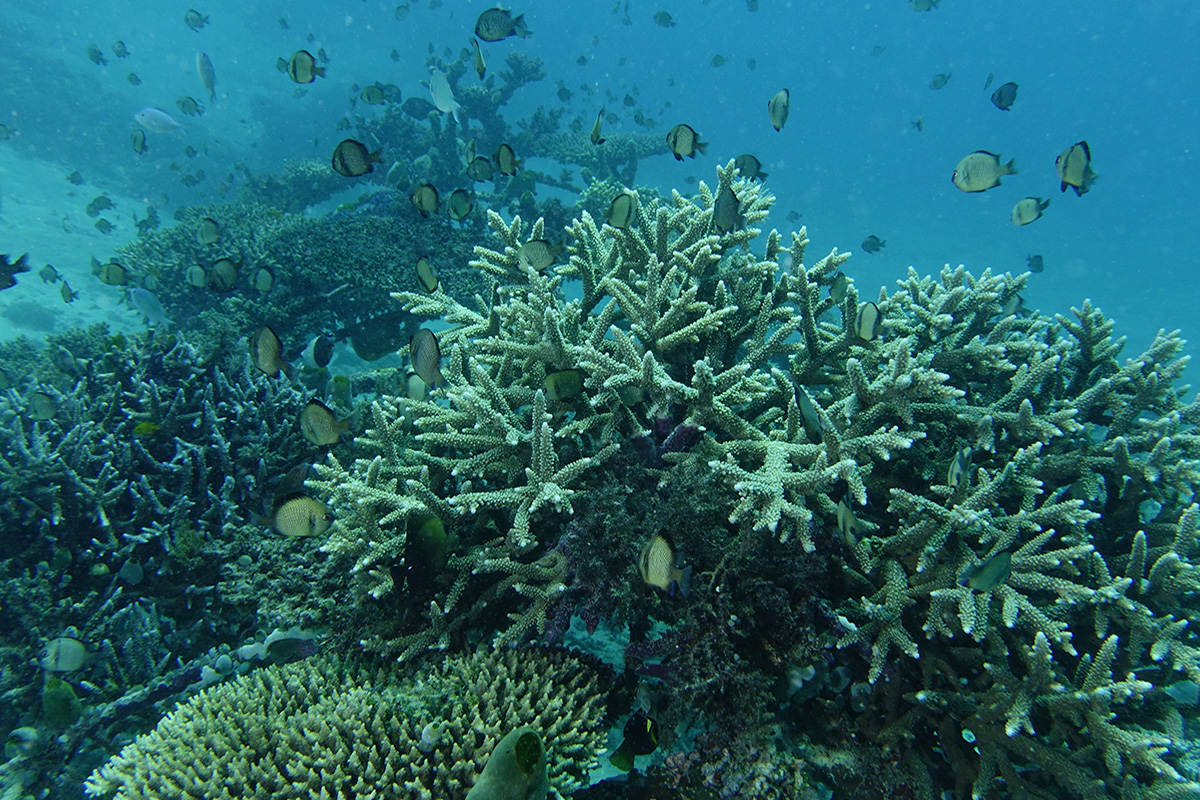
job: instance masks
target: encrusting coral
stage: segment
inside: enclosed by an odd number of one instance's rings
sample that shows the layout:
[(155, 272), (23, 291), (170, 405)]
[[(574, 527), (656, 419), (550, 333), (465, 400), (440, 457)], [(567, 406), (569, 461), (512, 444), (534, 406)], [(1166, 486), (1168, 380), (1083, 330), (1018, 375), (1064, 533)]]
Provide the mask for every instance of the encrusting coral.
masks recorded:
[(141, 736), (93, 773), (84, 786), (88, 796), (179, 798), (276, 798), (288, 796), (427, 799), (463, 797), (482, 773), (490, 755), (509, 730), (525, 725), (542, 738), (551, 797), (562, 799), (582, 783), (604, 746), (603, 719), (608, 678), (589, 660), (554, 649), (477, 650), (420, 670), (361, 662), (336, 656), (317, 656), (282, 667), (265, 667), (233, 681), (208, 688), (168, 714), (153, 731)]

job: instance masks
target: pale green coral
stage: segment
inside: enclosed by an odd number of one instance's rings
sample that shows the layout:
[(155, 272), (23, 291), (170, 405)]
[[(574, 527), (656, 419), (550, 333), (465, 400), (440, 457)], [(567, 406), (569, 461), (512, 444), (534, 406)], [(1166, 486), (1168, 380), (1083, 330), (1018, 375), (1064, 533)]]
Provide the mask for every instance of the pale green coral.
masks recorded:
[(561, 651), (505, 649), (452, 657), (421, 671), (394, 666), (367, 666), (335, 656), (318, 656), (287, 666), (270, 666), (201, 692), (163, 718), (154, 730), (139, 737), (89, 776), (84, 788), (91, 797), (218, 798), (342, 797), (440, 800), (465, 795), (483, 769), (489, 754), (509, 728), (527, 724), (541, 733), (548, 756), (551, 797), (563, 798), (580, 785), (604, 748), (604, 678), (589, 662)]

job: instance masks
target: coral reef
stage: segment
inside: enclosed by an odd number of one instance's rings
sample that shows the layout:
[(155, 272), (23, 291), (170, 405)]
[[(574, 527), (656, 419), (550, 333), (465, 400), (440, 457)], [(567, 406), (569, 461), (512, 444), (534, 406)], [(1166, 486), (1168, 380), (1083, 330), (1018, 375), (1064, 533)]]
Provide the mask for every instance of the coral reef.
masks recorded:
[(88, 796), (187, 798), (199, 792), (208, 797), (276, 798), (301, 793), (319, 797), (426, 798), (463, 797), (478, 779), (488, 759), (508, 730), (526, 726), (542, 738), (551, 797), (562, 798), (579, 786), (603, 749), (606, 676), (587, 660), (562, 651), (529, 648), (475, 651), (418, 671), (396, 666), (370, 665), (337, 656), (319, 656), (282, 667), (267, 667), (230, 682), (209, 688), (169, 713), (155, 729), (134, 741), (92, 774), (85, 786)]
[[(470, 307), (441, 294), (396, 293), (408, 312), (449, 321), (445, 393), (431, 400), (377, 402), (377, 427), (359, 443), (385, 454), (347, 469), (333, 461), (322, 470), (323, 484), (347, 512), (334, 548), (372, 566), (403, 559), (403, 535), (378, 533), (383, 514), (437, 513), (458, 531), (458, 547), (419, 631), (371, 637), (370, 647), (406, 658), (490, 629), (509, 641), (529, 630), (560, 631), (574, 609), (630, 625), (629, 667), (660, 679), (665, 695), (689, 697), (688, 708), (662, 712), (668, 731), (699, 711), (717, 741), (773, 716), (824, 758), (807, 770), (810, 782), (844, 779), (834, 764), (865, 764), (860, 744), (872, 741), (908, 766), (863, 790), (931, 796), (939, 785), (982, 798), (1004, 787), (1015, 797), (1096, 796), (1103, 784), (1135, 799), (1193, 791), (1195, 775), (1180, 761), (1179, 720), (1193, 715), (1161, 691), (1175, 681), (1194, 681), (1200, 668), (1183, 598), (1195, 593), (1196, 400), (1185, 404), (1179, 335), (1162, 333), (1146, 352), (1121, 364), (1111, 322), (1086, 303), (1071, 319), (1010, 311), (1027, 277), (945, 268), (937, 279), (910, 272), (893, 294), (879, 292), (879, 330), (857, 324), (867, 302), (838, 274), (847, 257), (836, 252), (806, 267), (807, 233), (767, 234), (763, 256), (748, 250), (772, 198), (728, 165), (696, 197), (639, 203), (634, 226), (618, 231), (583, 212), (571, 226), (568, 262), (537, 272), (519, 257), (525, 243), (546, 238), (544, 224), (488, 217), (499, 244), (477, 247), (474, 264), (496, 287)], [(646, 595), (599, 603), (596, 594), (638, 584), (632, 557), (659, 522), (660, 496), (705, 473), (725, 489), (697, 502), (723, 508), (699, 524), (668, 527), (703, 578), (686, 602)], [(811, 665), (823, 676), (836, 661), (848, 666), (849, 678), (797, 703), (801, 717), (771, 698), (789, 670)], [(711, 222), (716, 198), (728, 187), (737, 201), (740, 223), (722, 234)], [(542, 389), (547, 375), (579, 369), (584, 391), (550, 399)], [(604, 525), (623, 518), (601, 486), (619, 483), (627, 506), (652, 526)], [(539, 505), (548, 497), (576, 515), (568, 528)], [(370, 597), (390, 594), (383, 568), (375, 567)], [(854, 709), (854, 725), (812, 722), (845, 714)], [(579, 300), (564, 300), (564, 281), (578, 282)]]

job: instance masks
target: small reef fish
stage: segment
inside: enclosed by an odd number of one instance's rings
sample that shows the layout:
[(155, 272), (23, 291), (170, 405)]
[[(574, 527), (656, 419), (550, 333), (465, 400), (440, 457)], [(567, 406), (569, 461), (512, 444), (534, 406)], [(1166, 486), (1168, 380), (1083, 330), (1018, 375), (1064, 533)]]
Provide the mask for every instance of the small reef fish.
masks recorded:
[(288, 537), (306, 537), (324, 534), (333, 522), (333, 516), (323, 503), (299, 493), (285, 496), (276, 504), (268, 521), (272, 528)]
[(149, 291), (140, 287), (131, 288), (129, 295), (130, 300), (135, 309), (145, 317), (147, 325), (153, 326), (170, 327), (171, 321), (157, 297)]
[(802, 426), (809, 443), (818, 444), (823, 441), (824, 428), (815, 402), (804, 386), (796, 386), (796, 393), (797, 405), (800, 412)]
[(220, 238), (221, 229), (219, 224), (213, 219), (209, 217), (204, 217), (200, 219), (197, 231), (197, 240), (204, 245), (211, 245), (217, 243)]
[(877, 305), (873, 302), (868, 302), (861, 305), (856, 316), (855, 331), (859, 339), (869, 342), (878, 337), (882, 329), (882, 315)]
[(186, 269), (185, 274), (185, 280), (188, 285), (197, 288), (204, 288), (208, 283), (208, 273), (205, 268), (197, 264), (193, 264)]
[(31, 394), (29, 402), (32, 415), (35, 420), (44, 421), (54, 418), (57, 413), (57, 402), (55, 398), (46, 392), (36, 391)]
[(81, 641), (71, 637), (64, 636), (53, 639), (46, 643), (39, 656), (39, 666), (49, 672), (74, 672), (86, 666), (91, 660), (91, 655)]
[(534, 239), (520, 246), (517, 253), (519, 263), (540, 272), (551, 266), (563, 248), (543, 239)]
[(616, 751), (610, 755), (609, 760), (612, 765), (623, 772), (630, 772), (633, 768), (636, 756), (649, 755), (657, 749), (659, 737), (658, 723), (646, 715), (643, 709), (639, 708), (634, 711), (623, 728), (623, 741)]
[(441, 351), (435, 335), (428, 329), (420, 328), (410, 341), (410, 358), (415, 372), (427, 386), (436, 389), (445, 385), (445, 380), (440, 372)]
[(106, 235), (112, 232), (116, 228), (111, 222), (104, 218), (99, 218), (93, 226), (102, 233)]
[(305, 439), (316, 446), (325, 446), (339, 443), (341, 433), (350, 430), (351, 424), (349, 420), (338, 420), (334, 412), (320, 400), (311, 399), (300, 413), (299, 420), (300, 428)]
[(228, 257), (217, 259), (207, 273), (207, 287), (214, 292), (223, 293), (231, 291), (236, 285), (239, 270), (239, 266)]
[(11, 288), (16, 285), (15, 275), (22, 273), (29, 272), (31, 268), (28, 262), (28, 254), (24, 254), (14, 261), (10, 261), (8, 255), (0, 255), (0, 290)]
[(201, 116), (204, 112), (203, 107), (193, 98), (189, 96), (184, 96), (176, 99), (176, 104), (182, 113), (191, 116)]
[(725, 234), (730, 232), (737, 227), (741, 219), (739, 211), (740, 207), (740, 202), (731, 187), (725, 186), (718, 193), (713, 206), (713, 224), (719, 232)]
[(84, 181), (82, 174), (77, 170), (66, 176), (66, 180), (73, 185), (81, 185)]
[(431, 96), (436, 109), (444, 113), (449, 113), (458, 121), (457, 111), (461, 106), (455, 99), (446, 74), (440, 71), (436, 70), (432, 72), (429, 83)]
[(282, 357), (282, 344), (276, 333), (268, 326), (263, 326), (256, 331), (250, 342), (250, 351), (252, 362), (256, 368), (268, 376), (274, 378), (282, 372), (286, 377), (290, 378), (292, 372), (291, 367)]
[(959, 585), (976, 591), (989, 592), (1007, 581), (1011, 573), (1012, 554), (1008, 552), (1001, 552), (986, 561), (969, 566), (962, 572), (958, 578)]
[(548, 400), (555, 401), (567, 400), (577, 396), (584, 391), (584, 375), (582, 371), (575, 369), (569, 369), (553, 372), (547, 375), (543, 383), (543, 389)]
[(952, 76), (952, 73), (940, 73), (932, 77), (929, 87), (933, 90), (939, 90), (944, 87)]
[(64, 278), (60, 291), (60, 295), (65, 303), (73, 303), (79, 296), (79, 292), (71, 289), (68, 282)]
[(1033, 273), (1040, 273), (1044, 271), (1044, 260), (1042, 255), (1038, 254), (1033, 254), (1028, 256), (1027, 257), (1027, 268)]
[(991, 96), (991, 101), (998, 109), (1006, 111), (1010, 109), (1015, 101), (1017, 94), (1018, 84), (1012, 82), (1008, 82), (998, 87)]
[(753, 154), (745, 153), (736, 157), (734, 161), (735, 165), (740, 175), (752, 181), (756, 180), (764, 181), (769, 175), (761, 170), (762, 164)]
[(419, 257), (416, 263), (415, 270), (417, 280), (422, 290), (429, 294), (435, 293), (439, 286), (438, 274), (435, 265), (425, 257)]
[(428, 394), (428, 386), (415, 371), (411, 371), (406, 372), (405, 381), (405, 396), (411, 400), (422, 400), (426, 398)]
[(861, 244), (862, 249), (869, 254), (873, 254), (879, 252), (882, 248), (886, 246), (886, 241), (874, 235), (870, 235), (865, 238)]
[(676, 564), (678, 554), (672, 542), (665, 534), (656, 534), (643, 547), (638, 559), (638, 567), (640, 575), (645, 583), (660, 589), (673, 596), (676, 586), (684, 598), (690, 594), (690, 578), (693, 569), (689, 566), (681, 570)]
[(956, 167), (951, 179), (956, 187), (967, 193), (982, 192), (1000, 185), (1000, 180), (1003, 176), (1017, 173), (1014, 159), (1005, 164), (1001, 163), (999, 155), (983, 150), (978, 150), (962, 158)]
[(85, 210), (87, 216), (94, 218), (104, 211), (115, 208), (115, 203), (105, 195), (101, 194), (90, 201)]
[(122, 40), (117, 40), (112, 46), (113, 53), (119, 58), (127, 58), (130, 54), (125, 44)]
[(141, 85), (142, 81), (138, 75), (135, 72), (131, 72), (127, 75), (127, 79), (130, 84), (136, 86)]
[(209, 17), (193, 9), (189, 9), (186, 13), (184, 19), (185, 24), (192, 30), (197, 32), (207, 24), (209, 23)]
[(401, 104), (401, 111), (406, 115), (418, 121), (427, 119), (431, 113), (437, 111), (437, 107), (429, 101), (419, 97), (410, 97)]
[(288, 61), (281, 57), (277, 57), (276, 66), (277, 70), (282, 73), (288, 73)]
[(993, 72), (989, 72), (988, 76), (985, 82), (983, 89), (985, 90), (991, 86), (994, 80), (995, 76)]
[(302, 352), (301, 359), (306, 366), (315, 369), (325, 368), (331, 361), (335, 342), (331, 336), (320, 334), (311, 339)]
[(481, 40), (488, 42), (500, 41), (511, 36), (526, 38), (530, 36), (531, 32), (525, 24), (523, 14), (512, 17), (510, 11), (498, 7), (484, 10), (478, 18), (474, 31), (476, 36)]
[(1010, 213), (1010, 218), (1013, 225), (1018, 226), (1024, 226), (1040, 218), (1044, 210), (1051, 204), (1049, 199), (1043, 200), (1037, 197), (1026, 197), (1016, 203)]
[(96, 273), (101, 282), (107, 285), (120, 286), (126, 285), (129, 281), (130, 276), (127, 269), (120, 263), (113, 261), (101, 265), (100, 269)]
[(695, 158), (696, 153), (704, 154), (708, 143), (700, 141), (698, 133), (687, 124), (677, 124), (666, 134), (666, 141), (670, 150), (677, 161), (683, 161), (684, 157)]
[(273, 271), (266, 267), (259, 267), (253, 274), (251, 278), (251, 285), (255, 290), (261, 294), (266, 294), (270, 292), (273, 287), (275, 277)]
[(1001, 311), (1001, 315), (1006, 317), (1015, 315), (1022, 316), (1028, 312), (1023, 299), (1020, 295), (1015, 293), (1007, 299), (1002, 306)]
[(664, 10), (660, 10), (654, 14), (653, 19), (655, 23), (661, 27), (668, 28), (675, 27), (676, 24), (670, 13)]
[(947, 476), (947, 485), (954, 490), (970, 483), (971, 461), (974, 451), (971, 446), (965, 446), (957, 452), (948, 469)]
[(473, 200), (471, 194), (467, 189), (459, 188), (452, 191), (447, 201), (447, 209), (450, 217), (456, 221), (460, 221), (466, 218), (470, 213), (473, 208)]
[(360, 98), (366, 105), (382, 105), (386, 103), (386, 98), (383, 90), (377, 83), (363, 88), (360, 94)]
[(429, 183), (425, 183), (414, 189), (410, 196), (410, 200), (415, 208), (419, 211), (422, 217), (427, 217), (432, 213), (437, 213), (440, 203), (440, 197), (435, 187)]
[(630, 191), (624, 190), (616, 195), (612, 201), (606, 216), (608, 224), (617, 229), (627, 229), (633, 217), (637, 207), (637, 195)]
[(38, 273), (43, 282), (47, 284), (52, 284), (57, 282), (63, 276), (51, 264), (47, 263)]
[(908, 7), (915, 11), (928, 11), (937, 7), (940, 0), (908, 0)]
[(843, 272), (837, 272), (830, 286), (830, 296), (839, 307), (845, 300), (847, 296), (850, 284), (850, 279)]
[(768, 112), (770, 121), (772, 126), (777, 132), (781, 131), (788, 118), (790, 110), (790, 91), (785, 88), (778, 91), (768, 102)]
[(478, 40), (473, 37), (470, 40), (473, 50), (474, 67), (481, 81), (485, 76), (487, 68)]
[(505, 143), (501, 143), (493, 153), (492, 159), (498, 172), (503, 175), (510, 176), (515, 176), (523, 163), (516, 158), (515, 152), (509, 144)]
[(146, 136), (144, 131), (140, 129), (133, 131), (131, 139), (133, 150), (139, 155), (141, 155), (148, 151), (148, 147), (146, 143)]
[(182, 129), (182, 125), (176, 121), (166, 112), (154, 107), (146, 107), (141, 109), (134, 115), (134, 119), (145, 129), (154, 133), (167, 133)]
[(371, 153), (364, 144), (354, 139), (344, 139), (334, 149), (331, 160), (332, 168), (339, 174), (345, 177), (357, 177), (373, 172), (373, 163), (381, 163), (382, 148)]
[(856, 546), (863, 530), (852, 509), (850, 496), (848, 491), (844, 498), (839, 500), (836, 517), (838, 529), (847, 545), (851, 547)]
[(196, 66), (198, 75), (204, 88), (209, 92), (210, 98), (210, 103), (215, 103), (216, 99), (215, 88), (216, 82), (215, 69), (209, 56), (204, 51), (197, 51), (196, 56)]
[(493, 179), (494, 175), (494, 169), (491, 160), (485, 156), (476, 156), (468, 163), (466, 171), (468, 176), (474, 181), (484, 181)]
[(104, 66), (108, 63), (104, 56), (102, 50), (94, 43), (88, 45), (87, 52), (88, 58), (97, 65)]
[(1090, 147), (1085, 139), (1071, 146), (1062, 152), (1056, 159), (1056, 168), (1058, 176), (1061, 182), (1060, 191), (1065, 192), (1068, 186), (1072, 187), (1078, 197), (1087, 192), (1097, 176), (1090, 167), (1091, 158)]
[(602, 135), (602, 126), (605, 116), (606, 108), (602, 106), (594, 122), (590, 135), (590, 141), (595, 145), (603, 144), (606, 140)]
[(292, 81), (298, 84), (310, 84), (318, 77), (326, 77), (326, 68), (317, 66), (315, 57), (306, 50), (302, 49), (295, 52), (290, 58), (287, 65), (287, 74)]

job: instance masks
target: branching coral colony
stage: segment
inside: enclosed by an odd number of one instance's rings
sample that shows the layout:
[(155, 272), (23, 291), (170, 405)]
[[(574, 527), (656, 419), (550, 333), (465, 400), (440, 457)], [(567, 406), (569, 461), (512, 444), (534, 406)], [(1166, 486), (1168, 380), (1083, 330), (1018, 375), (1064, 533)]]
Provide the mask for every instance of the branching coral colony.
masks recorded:
[[(714, 474), (725, 485), (723, 530), (678, 532), (700, 578), (689, 600), (671, 603), (643, 589), (632, 562), (655, 521), (631, 531), (576, 517), (573, 531), (596, 530), (595, 550), (630, 552), (621, 575), (589, 575), (590, 582), (626, 585), (633, 599), (613, 605), (617, 622), (664, 619), (680, 642), (662, 662), (662, 686), (692, 691), (696, 707), (710, 712), (728, 686), (757, 687), (760, 708), (727, 710), (720, 724), (757, 727), (774, 714), (808, 744), (808, 780), (840, 781), (854, 773), (864, 796), (1049, 797), (1183, 797), (1200, 792), (1180, 754), (1180, 730), (1196, 709), (1174, 699), (1200, 677), (1200, 653), (1188, 624), (1195, 605), (1200, 510), (1195, 503), (1200, 405), (1183, 402), (1181, 337), (1161, 332), (1144, 354), (1122, 363), (1110, 321), (1086, 302), (1068, 318), (1011, 312), (1027, 278), (946, 268), (936, 280), (911, 270), (894, 294), (876, 297), (883, 332), (858, 324), (866, 304), (839, 272), (847, 253), (805, 265), (806, 231), (792, 234), (790, 246), (772, 229), (761, 256), (750, 250), (774, 198), (738, 175), (731, 161), (693, 200), (674, 193), (668, 204), (638, 207), (633, 224), (619, 230), (584, 213), (569, 227), (569, 261), (536, 271), (521, 248), (553, 233), (490, 213), (496, 247), (476, 247), (474, 266), (492, 281), (490, 294), (465, 307), (444, 293), (392, 295), (412, 314), (444, 319), (445, 389), (429, 398), (380, 397), (360, 445), (375, 452), (346, 465), (331, 457), (310, 485), (327, 493), (339, 514), (325, 549), (352, 559), (365, 604), (400, 591), (396, 566), (414, 558), (413, 532), (434, 516), (449, 529), (449, 554), (430, 568), (443, 574), (415, 604), (423, 616), (378, 628), (367, 644), (402, 659), (462, 641), (475, 629), (495, 627), (507, 642), (544, 629), (578, 567), (558, 548), (566, 515), (600, 513), (599, 495), (620, 484), (629, 514), (646, 513), (685, 475)], [(754, 620), (777, 617), (729, 606), (736, 574), (753, 575), (760, 592), (780, 591), (781, 608), (807, 624), (782, 633)], [(792, 666), (850, 674), (806, 695), (790, 715), (766, 689)], [(630, 445), (660, 430), (665, 419), (697, 433), (698, 442), (663, 448), (657, 463), (636, 466)], [(717, 196), (733, 190), (740, 222), (724, 234), (713, 223)], [(550, 376), (577, 369), (583, 389), (564, 394)], [(861, 779), (877, 766), (890, 784)], [(579, 284), (579, 299), (565, 300), (567, 281)]]

